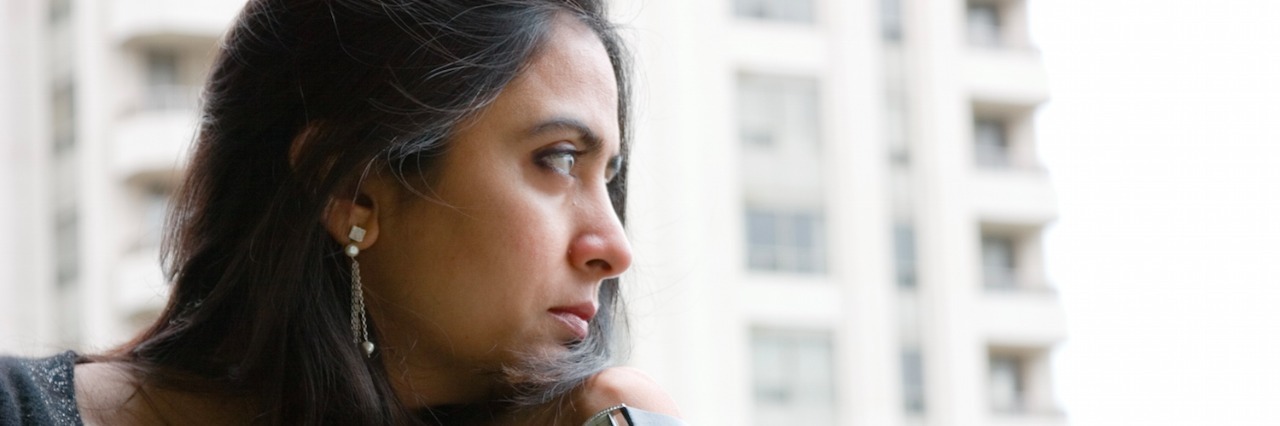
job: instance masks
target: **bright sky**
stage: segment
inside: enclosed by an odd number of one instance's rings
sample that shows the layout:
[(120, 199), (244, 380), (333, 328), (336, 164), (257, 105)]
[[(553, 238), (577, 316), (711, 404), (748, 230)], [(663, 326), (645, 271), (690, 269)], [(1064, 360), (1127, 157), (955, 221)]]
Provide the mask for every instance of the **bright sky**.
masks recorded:
[(1055, 373), (1060, 396), (1074, 426), (1133, 425), (1280, 425), (1280, 0), (1030, 0), (1033, 32), (1049, 69), (1053, 101), (1043, 109), (1038, 121), (1041, 152), (1059, 194), (1061, 218), (1048, 237), (1049, 275), (1060, 289), (1067, 311), (1070, 337), (1057, 356)]

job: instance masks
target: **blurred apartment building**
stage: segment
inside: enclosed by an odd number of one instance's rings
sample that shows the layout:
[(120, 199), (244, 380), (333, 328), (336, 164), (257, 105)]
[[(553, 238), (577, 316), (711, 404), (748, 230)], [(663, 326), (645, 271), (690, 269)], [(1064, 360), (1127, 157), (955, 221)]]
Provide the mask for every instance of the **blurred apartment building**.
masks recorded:
[(168, 294), (158, 262), (158, 246), (169, 195), (179, 181), (185, 151), (193, 138), (199, 92), (217, 40), (243, 1), (225, 0), (6, 0), (0, 25), (0, 92), (5, 94), (0, 101), (0, 191), (9, 208), (0, 209), (0, 222), (10, 226), (0, 259), (0, 352), (47, 353), (61, 349), (101, 350), (124, 341), (156, 316)]
[[(1040, 235), (1056, 215), (1054, 194), (1035, 152), (1033, 114), (1048, 97), (1043, 65), (1028, 41), (1025, 0), (614, 0), (637, 55), (637, 122), (628, 223), (637, 258), (625, 282), (631, 297), (633, 361), (669, 387), (694, 425), (1061, 425), (1067, 422), (1055, 403), (1049, 365), (1052, 349), (1066, 337), (1062, 309), (1043, 272)], [(198, 92), (218, 38), (242, 0), (7, 0), (0, 32), (0, 188), (0, 223), (8, 224), (8, 243), (0, 248), (0, 353), (49, 353), (65, 348), (96, 350), (121, 342), (156, 314), (167, 291), (157, 262), (160, 227), (194, 130)]]
[(1053, 394), (1050, 356), (1067, 335), (1063, 309), (1043, 270), (1041, 234), (1057, 215), (1054, 190), (1037, 159), (1033, 115), (1048, 96), (1045, 67), (1029, 40), (1026, 0), (728, 0), (689, 2), (619, 1), (619, 13), (634, 29), (641, 71), (640, 112), (628, 223), (638, 255), (630, 273), (636, 347), (632, 359), (672, 388), (694, 425), (1064, 425), (1067, 421)]

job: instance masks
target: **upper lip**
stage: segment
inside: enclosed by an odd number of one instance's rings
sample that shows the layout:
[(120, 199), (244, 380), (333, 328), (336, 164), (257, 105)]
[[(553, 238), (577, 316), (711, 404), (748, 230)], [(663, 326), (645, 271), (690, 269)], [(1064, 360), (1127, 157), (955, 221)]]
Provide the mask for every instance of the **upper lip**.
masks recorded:
[(579, 304), (554, 307), (548, 310), (555, 312), (561, 312), (570, 314), (580, 318), (584, 321), (589, 322), (595, 315), (597, 311), (597, 308), (594, 303), (590, 302), (577, 303)]

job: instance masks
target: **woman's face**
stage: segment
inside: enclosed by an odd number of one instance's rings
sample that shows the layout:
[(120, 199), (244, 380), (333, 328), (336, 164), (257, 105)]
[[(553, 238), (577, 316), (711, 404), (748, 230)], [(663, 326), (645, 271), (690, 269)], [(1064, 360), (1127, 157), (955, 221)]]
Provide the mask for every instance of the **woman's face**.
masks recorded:
[(391, 177), (374, 178), (362, 188), (372, 211), (362, 226), (376, 226), (376, 235), (359, 256), (371, 312), (383, 335), (379, 349), (440, 368), (491, 370), (527, 355), (552, 355), (566, 351), (566, 344), (582, 339), (599, 305), (597, 295), (601, 281), (621, 274), (631, 264), (630, 248), (606, 189), (620, 161), (620, 137), (617, 116), (617, 88), (611, 64), (597, 35), (573, 18), (560, 18), (545, 46), (485, 111), (462, 126), (450, 142), (427, 197), (405, 196), (405, 189)]

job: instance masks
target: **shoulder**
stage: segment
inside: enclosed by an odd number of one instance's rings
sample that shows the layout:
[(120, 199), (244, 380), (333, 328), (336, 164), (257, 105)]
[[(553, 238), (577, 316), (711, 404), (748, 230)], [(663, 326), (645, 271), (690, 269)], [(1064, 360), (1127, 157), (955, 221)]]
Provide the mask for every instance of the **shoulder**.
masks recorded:
[(630, 367), (611, 367), (597, 374), (584, 383), (580, 391), (579, 402), (591, 412), (597, 412), (621, 404), (651, 412), (678, 417), (679, 411), (675, 402), (665, 390), (652, 378), (640, 370)]
[(76, 404), (74, 388), (74, 365), (77, 355), (73, 352), (65, 352), (61, 354), (45, 358), (22, 358), (0, 357), (0, 425), (76, 425), (81, 423)]
[(75, 395), (84, 425), (148, 425), (179, 424), (187, 425), (208, 424), (251, 424), (249, 404), (242, 400), (209, 393), (196, 393), (164, 388), (144, 383), (138, 377), (136, 371), (123, 362), (101, 362), (76, 365)]
[[(136, 407), (131, 407), (131, 403), (137, 391), (137, 386), (124, 368), (116, 363), (108, 362), (76, 364), (75, 395), (84, 423), (89, 425), (106, 424), (119, 424), (128, 419), (135, 424), (138, 420)], [(127, 413), (131, 413), (129, 419), (121, 418)]]

